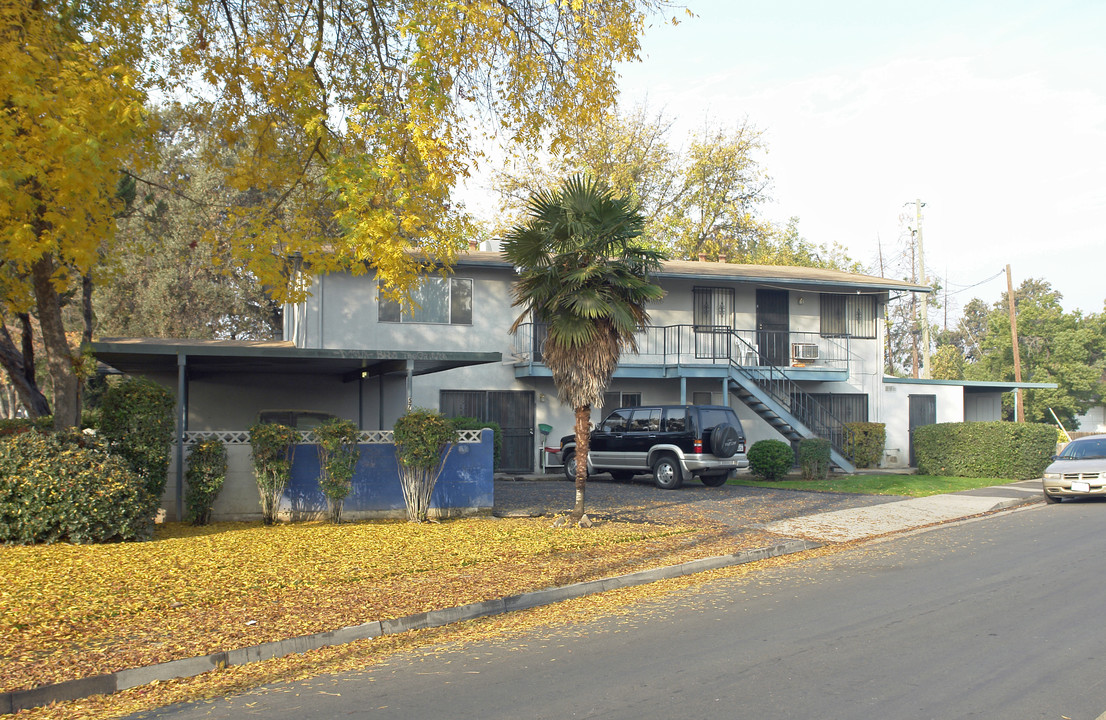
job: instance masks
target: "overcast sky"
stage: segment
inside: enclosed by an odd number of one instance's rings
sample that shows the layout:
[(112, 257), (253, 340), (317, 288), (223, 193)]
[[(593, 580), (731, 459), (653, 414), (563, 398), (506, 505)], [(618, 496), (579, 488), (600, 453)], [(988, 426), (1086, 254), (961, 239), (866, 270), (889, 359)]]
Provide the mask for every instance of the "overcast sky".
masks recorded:
[(841, 243), (855, 259), (875, 264), (878, 239), (892, 253), (903, 231), (902, 213), (913, 215), (914, 199), (925, 201), (923, 231), (927, 271), (948, 279), (954, 309), (976, 296), (994, 303), (1005, 288), (1005, 275), (963, 291), (1011, 266), (1015, 285), (1028, 277), (1043, 278), (1064, 295), (1065, 308), (1102, 313), (1106, 296), (1106, 2), (930, 0), (910, 3), (890, 1), (686, 0), (698, 17), (684, 18), (677, 27), (654, 23), (643, 39), (643, 63), (622, 68), (624, 103), (647, 102), (677, 120), (681, 138), (710, 120), (721, 124), (745, 118), (765, 132), (770, 151), (762, 160), (775, 185), (767, 216), (779, 221), (798, 215), (803, 236), (816, 243)]

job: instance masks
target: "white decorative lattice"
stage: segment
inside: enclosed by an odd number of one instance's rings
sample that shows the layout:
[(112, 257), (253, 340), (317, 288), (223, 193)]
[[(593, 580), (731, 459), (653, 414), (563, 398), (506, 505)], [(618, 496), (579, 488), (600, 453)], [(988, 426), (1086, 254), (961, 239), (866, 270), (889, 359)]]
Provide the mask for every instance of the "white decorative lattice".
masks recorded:
[(248, 431), (226, 430), (218, 431), (186, 431), (184, 434), (184, 442), (185, 446), (189, 446), (205, 440), (213, 439), (217, 439), (221, 441), (226, 445), (248, 445), (250, 441), (250, 435)]
[[(185, 431), (184, 436), (184, 443), (186, 447), (208, 439), (218, 439), (226, 445), (248, 445), (250, 441), (250, 432), (243, 430), (219, 430), (215, 431)], [(359, 442), (363, 444), (392, 444), (394, 440), (394, 433), (390, 430), (367, 430), (359, 432)], [(481, 443), (481, 430), (458, 430), (458, 443)], [(299, 431), (302, 444), (317, 444), (317, 439), (312, 431)]]

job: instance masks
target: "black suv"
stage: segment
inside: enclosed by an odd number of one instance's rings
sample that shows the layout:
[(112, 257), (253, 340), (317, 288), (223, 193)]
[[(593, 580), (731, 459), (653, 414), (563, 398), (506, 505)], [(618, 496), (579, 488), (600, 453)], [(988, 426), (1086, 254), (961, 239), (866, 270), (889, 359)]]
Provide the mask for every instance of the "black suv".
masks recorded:
[[(628, 479), (640, 473), (651, 472), (656, 485), (663, 489), (674, 489), (695, 475), (707, 486), (721, 486), (734, 469), (748, 467), (748, 461), (745, 455), (745, 436), (739, 419), (730, 407), (709, 405), (664, 405), (616, 409), (591, 433), (588, 460), (588, 474), (608, 472), (617, 480)], [(561, 439), (561, 455), (566, 475), (570, 480), (575, 478), (575, 438), (571, 435)]]

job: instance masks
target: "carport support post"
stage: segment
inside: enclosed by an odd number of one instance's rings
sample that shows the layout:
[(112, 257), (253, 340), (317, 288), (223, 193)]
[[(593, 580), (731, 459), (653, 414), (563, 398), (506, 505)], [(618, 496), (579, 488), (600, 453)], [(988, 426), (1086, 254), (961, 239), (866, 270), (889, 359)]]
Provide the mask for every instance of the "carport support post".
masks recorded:
[(686, 405), (686, 377), (682, 375), (679, 379), (680, 389), (680, 405)]
[(406, 361), (406, 410), (409, 411), (413, 408), (413, 376), (414, 360), (409, 357)]
[(186, 393), (187, 389), (186, 376), (186, 354), (178, 351), (177, 358), (178, 371), (177, 404), (177, 466), (176, 489), (176, 517), (179, 522), (183, 522), (184, 446), (184, 434), (186, 430)]

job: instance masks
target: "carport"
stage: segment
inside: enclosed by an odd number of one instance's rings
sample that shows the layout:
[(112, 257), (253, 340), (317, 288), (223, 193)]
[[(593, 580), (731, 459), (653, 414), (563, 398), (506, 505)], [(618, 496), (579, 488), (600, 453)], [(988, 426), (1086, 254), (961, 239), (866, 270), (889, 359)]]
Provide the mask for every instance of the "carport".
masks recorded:
[[(361, 430), (369, 424), (384, 430), (386, 406), (410, 408), (415, 377), (460, 367), (501, 362), (501, 352), (444, 352), (298, 348), (290, 341), (241, 341), (185, 339), (109, 338), (91, 344), (93, 355), (112, 372), (149, 378), (175, 390), (177, 427), (176, 472), (177, 518), (183, 515), (183, 454), (192, 401), (193, 388), (197, 382), (215, 383), (217, 387), (203, 398), (203, 411), (209, 418), (248, 413), (251, 407), (244, 407), (245, 397), (260, 407), (266, 402), (282, 402), (283, 398), (310, 395), (315, 407), (355, 421)], [(309, 392), (322, 379), (328, 384), (329, 392)], [(253, 389), (237, 394), (232, 391), (251, 385)]]

